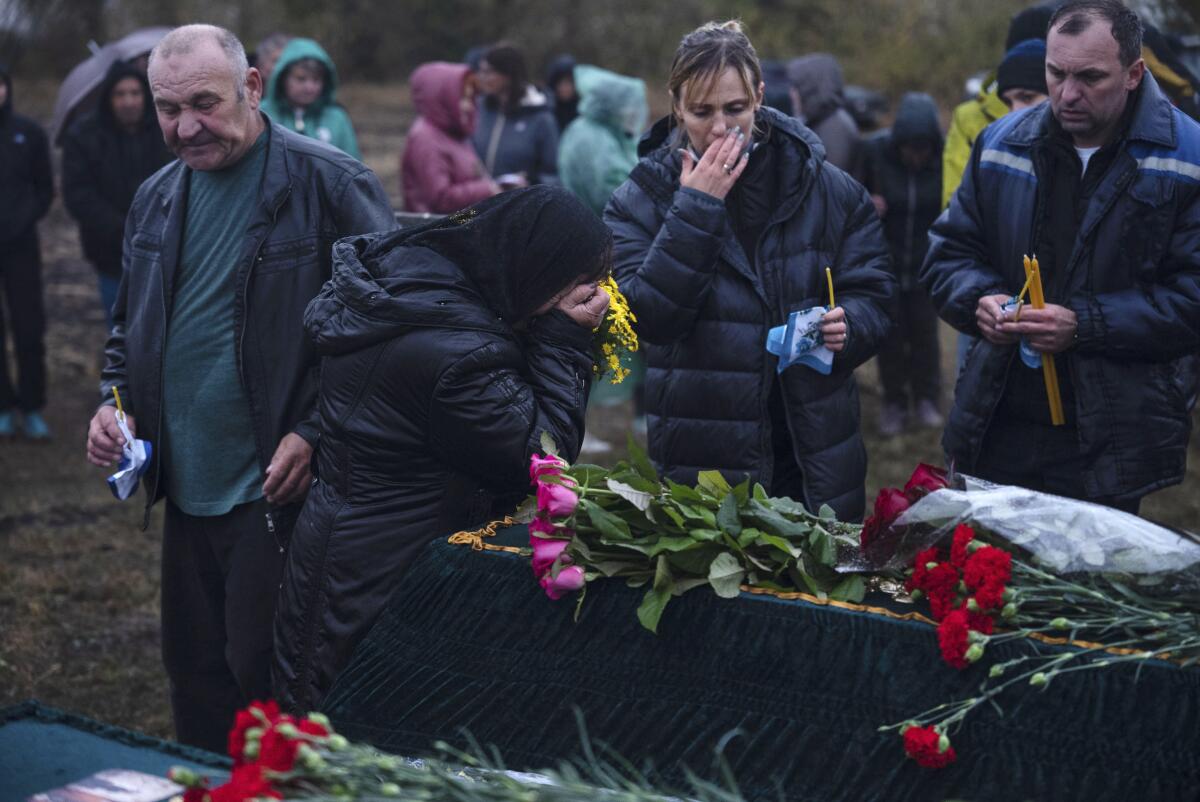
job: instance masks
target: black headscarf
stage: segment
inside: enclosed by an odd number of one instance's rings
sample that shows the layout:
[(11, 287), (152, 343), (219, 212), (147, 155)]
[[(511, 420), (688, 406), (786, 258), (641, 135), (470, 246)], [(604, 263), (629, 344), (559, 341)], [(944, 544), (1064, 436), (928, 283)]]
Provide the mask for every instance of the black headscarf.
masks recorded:
[(523, 320), (582, 275), (598, 277), (607, 269), (611, 247), (611, 233), (598, 217), (572, 193), (557, 186), (539, 185), (507, 192), (481, 202), (436, 223), (404, 233), (389, 244), (428, 248), (455, 263), (476, 285), (490, 307), (510, 324)]

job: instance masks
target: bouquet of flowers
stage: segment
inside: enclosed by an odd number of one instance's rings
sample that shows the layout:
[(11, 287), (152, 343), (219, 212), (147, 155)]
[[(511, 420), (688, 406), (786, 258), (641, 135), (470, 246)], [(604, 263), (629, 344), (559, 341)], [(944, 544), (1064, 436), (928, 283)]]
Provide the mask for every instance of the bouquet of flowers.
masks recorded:
[(580, 722), (583, 758), (532, 774), (506, 770), (495, 752), (489, 757), (474, 743), (471, 753), (454, 749), (441, 741), (432, 745), (438, 756), (417, 760), (402, 758), (351, 741), (336, 733), (325, 716), (314, 713), (299, 718), (283, 714), (275, 702), (255, 702), (238, 713), (227, 742), (233, 766), (229, 781), (211, 788), (209, 779), (189, 769), (177, 767), (170, 771), (169, 778), (186, 789), (181, 802), (245, 802), (276, 799), (336, 800), (425, 800), (429, 802), (577, 802), (609, 797), (635, 802), (668, 802), (684, 798), (704, 802), (743, 802), (726, 767), (726, 784), (718, 785), (688, 774), (690, 788), (683, 792), (660, 790), (626, 761), (614, 756), (608, 761), (599, 759)]
[(633, 325), (637, 320), (614, 278), (609, 276), (598, 285), (610, 295), (610, 304), (605, 319), (596, 330), (594, 341), (594, 371), (599, 378), (609, 374), (611, 384), (620, 384), (630, 375), (630, 369), (622, 362), (638, 350), (639, 344)]
[(737, 597), (744, 585), (779, 591), (797, 591), (839, 601), (860, 601), (866, 588), (861, 576), (837, 572), (838, 551), (857, 547), (858, 527), (840, 523), (826, 506), (816, 516), (791, 499), (769, 497), (761, 485), (744, 482), (732, 487), (718, 471), (702, 472), (693, 488), (660, 478), (644, 452), (630, 441), (630, 459), (609, 470), (593, 465), (570, 465), (556, 455), (555, 444), (544, 437), (545, 454), (532, 457), (529, 474), (536, 491), (518, 517), (529, 525), (533, 571), (550, 598), (558, 599), (599, 578), (621, 577), (630, 587), (647, 587), (637, 618), (648, 629), (655, 632), (664, 609), (672, 597), (705, 585), (722, 598)]
[[(906, 490), (884, 489), (876, 500), (875, 513), (862, 528), (860, 569), (870, 564), (883, 571), (906, 562), (905, 587), (914, 600), (927, 603), (936, 628), (941, 659), (962, 672), (984, 663), (989, 646), (1010, 640), (1030, 644), (1024, 655), (990, 665), (975, 696), (950, 702), (880, 730), (901, 732), (907, 752), (925, 767), (942, 767), (956, 759), (950, 738), (971, 713), (1010, 689), (1043, 689), (1086, 671), (1102, 670), (1123, 663), (1169, 658), (1187, 666), (1200, 662), (1200, 602), (1200, 543), (1129, 514), (1095, 505), (961, 477), (962, 489), (953, 489), (944, 473), (922, 465)], [(1050, 650), (1039, 648), (1038, 643), (1066, 644), (1075, 648)], [(927, 488), (914, 494), (912, 486), (923, 482)]]

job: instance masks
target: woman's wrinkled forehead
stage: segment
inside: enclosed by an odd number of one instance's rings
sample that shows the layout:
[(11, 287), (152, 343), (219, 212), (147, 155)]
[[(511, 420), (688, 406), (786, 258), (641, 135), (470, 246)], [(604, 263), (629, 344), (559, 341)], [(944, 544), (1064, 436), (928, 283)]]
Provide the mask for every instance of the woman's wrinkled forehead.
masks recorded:
[(683, 107), (707, 104), (716, 105), (736, 99), (735, 97), (720, 97), (721, 93), (730, 89), (735, 84), (726, 77), (731, 76), (735, 79), (738, 90), (744, 93), (743, 99), (752, 102), (756, 95), (753, 78), (748, 69), (726, 64), (713, 69), (695, 74), (683, 83), (680, 90), (680, 96), (675, 100)]

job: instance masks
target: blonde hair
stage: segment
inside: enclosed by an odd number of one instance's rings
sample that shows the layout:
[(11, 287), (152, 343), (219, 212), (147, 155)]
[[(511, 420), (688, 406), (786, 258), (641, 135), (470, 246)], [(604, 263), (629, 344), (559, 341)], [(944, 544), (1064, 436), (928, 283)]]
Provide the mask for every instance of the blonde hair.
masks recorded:
[(762, 69), (756, 52), (738, 20), (729, 20), (724, 22), (708, 22), (688, 34), (681, 40), (673, 59), (667, 85), (673, 104), (672, 112), (678, 116), (677, 109), (700, 91), (708, 91), (730, 67), (737, 71), (749, 96), (757, 100), (762, 79)]

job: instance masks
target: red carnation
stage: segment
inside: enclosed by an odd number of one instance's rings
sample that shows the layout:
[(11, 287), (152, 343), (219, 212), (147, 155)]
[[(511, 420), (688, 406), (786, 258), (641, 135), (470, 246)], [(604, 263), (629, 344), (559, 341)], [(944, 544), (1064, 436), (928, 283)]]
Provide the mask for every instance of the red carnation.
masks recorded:
[(258, 762), (263, 768), (278, 772), (288, 772), (293, 768), (300, 742), (289, 738), (280, 732), (278, 726), (274, 726), (263, 735), (258, 758)]
[(262, 774), (263, 767), (257, 764), (246, 764), (234, 767), (229, 782), (209, 792), (210, 802), (245, 802), (249, 800), (267, 798), (282, 799), (282, 794), (274, 790)]
[(925, 589), (930, 599), (931, 612), (935, 620), (942, 620), (952, 609), (956, 605), (959, 579), (958, 571), (948, 563), (939, 563), (935, 568), (929, 571)]
[(948, 487), (949, 485), (945, 471), (921, 462), (914, 471), (904, 488), (904, 493), (907, 497), (913, 503), (929, 493)]
[(966, 524), (960, 524), (955, 528), (951, 550), (951, 562), (959, 571), (963, 569), (970, 554), (968, 546), (975, 536), (974, 530)]
[(183, 802), (205, 802), (206, 796), (209, 792), (207, 788), (202, 785), (186, 788), (183, 795)]
[(906, 753), (917, 761), (918, 765), (927, 768), (943, 768), (956, 760), (956, 753), (952, 746), (948, 746), (945, 751), (938, 751), (942, 735), (931, 727), (921, 727), (913, 726), (906, 729), (903, 733), (904, 746)]
[(969, 646), (969, 622), (965, 610), (960, 609), (949, 612), (942, 620), (938, 627), (938, 639), (941, 652), (944, 661), (953, 667), (960, 669), (966, 669), (970, 664), (965, 658), (966, 652)]
[(988, 546), (978, 550), (969, 557), (964, 568), (964, 580), (969, 587), (977, 588), (987, 584), (1006, 584), (1011, 580), (1012, 562), (1012, 557), (1009, 552), (992, 546)]
[(995, 623), (993, 618), (985, 613), (981, 612), (972, 612), (967, 608), (967, 604), (965, 601), (960, 608), (966, 613), (970, 629), (981, 633), (985, 635), (990, 635), (994, 633)]
[(930, 563), (939, 563), (938, 549), (935, 547), (919, 552), (914, 559), (914, 569), (912, 574), (906, 582), (906, 591), (911, 592), (918, 589), (928, 591), (929, 570), (926, 566)]
[(996, 547), (988, 546), (976, 551), (968, 557), (963, 572), (963, 578), (966, 585), (974, 591), (977, 604), (983, 610), (992, 610), (1003, 606), (1003, 592), (1012, 575), (1012, 557), (1010, 553)]
[(279, 720), (281, 713), (279, 706), (273, 699), (266, 702), (258, 701), (252, 702), (248, 707), (236, 713), (234, 724), (229, 733), (227, 746), (229, 754), (233, 759), (235, 766), (243, 764), (246, 735), (246, 730), (257, 727), (264, 727)]
[(321, 737), (327, 737), (331, 734), (326, 727), (319, 723), (306, 718), (297, 723), (298, 728), (300, 732), (308, 736)]
[(873, 513), (864, 523), (860, 537), (860, 547), (865, 550), (878, 541), (882, 535), (888, 531), (896, 519), (910, 506), (910, 502), (903, 492), (895, 488), (884, 488), (878, 494), (875, 501)]

